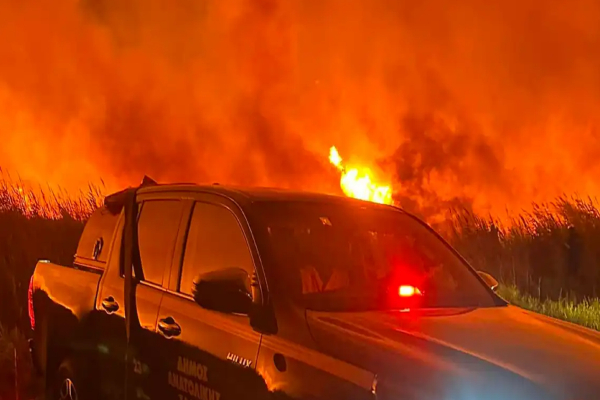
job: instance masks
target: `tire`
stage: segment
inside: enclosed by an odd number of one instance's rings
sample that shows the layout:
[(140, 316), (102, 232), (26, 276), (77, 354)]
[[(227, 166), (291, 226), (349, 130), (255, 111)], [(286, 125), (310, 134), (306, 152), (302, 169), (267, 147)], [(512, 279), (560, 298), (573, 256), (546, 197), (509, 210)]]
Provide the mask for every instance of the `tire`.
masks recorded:
[(77, 370), (75, 362), (71, 359), (66, 359), (59, 366), (55, 373), (49, 388), (48, 400), (88, 400), (89, 396), (86, 395), (86, 389), (85, 382), (78, 374), (82, 372)]

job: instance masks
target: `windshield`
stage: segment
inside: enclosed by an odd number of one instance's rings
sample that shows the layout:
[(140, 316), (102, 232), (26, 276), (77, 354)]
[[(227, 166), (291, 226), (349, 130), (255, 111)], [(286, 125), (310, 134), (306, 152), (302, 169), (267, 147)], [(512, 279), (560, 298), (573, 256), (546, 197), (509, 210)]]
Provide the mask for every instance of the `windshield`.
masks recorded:
[[(346, 311), (399, 308), (408, 303), (412, 307), (482, 307), (495, 305), (492, 296), (476, 275), (448, 245), (422, 223), (402, 211), (376, 206), (356, 204), (334, 204), (310, 202), (264, 202), (256, 204), (259, 235), (271, 262), (275, 264), (272, 270), (277, 282), (286, 292), (302, 301), (308, 308), (326, 311)], [(419, 301), (410, 303), (408, 297), (414, 292)]]

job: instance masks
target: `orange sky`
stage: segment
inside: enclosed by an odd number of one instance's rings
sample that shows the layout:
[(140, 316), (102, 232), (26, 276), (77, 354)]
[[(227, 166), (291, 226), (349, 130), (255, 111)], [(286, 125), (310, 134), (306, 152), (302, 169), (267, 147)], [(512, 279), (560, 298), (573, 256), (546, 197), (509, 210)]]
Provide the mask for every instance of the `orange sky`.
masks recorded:
[(47, 182), (73, 189), (104, 179), (110, 191), (139, 181), (146, 172), (158, 180), (270, 185), (337, 192), (340, 175), (328, 162), (329, 146), (336, 145), (346, 162), (367, 166), (392, 185), (402, 204), (438, 208), (457, 203), (473, 206), (479, 212), (503, 213), (506, 207), (516, 209), (566, 193), (599, 195), (600, 109), (600, 2), (589, 0), (417, 1), (389, 0), (181, 0), (173, 3), (166, 0), (40, 0), (36, 1), (4, 0), (0, 3), (0, 37), (6, 38), (0, 50), (0, 166), (34, 182)]

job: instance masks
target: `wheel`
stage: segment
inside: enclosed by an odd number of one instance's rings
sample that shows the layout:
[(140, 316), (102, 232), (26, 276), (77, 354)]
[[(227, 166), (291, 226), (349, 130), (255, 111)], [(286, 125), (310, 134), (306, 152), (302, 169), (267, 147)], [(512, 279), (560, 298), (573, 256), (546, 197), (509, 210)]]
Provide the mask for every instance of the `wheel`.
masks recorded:
[(76, 387), (74, 383), (70, 378), (66, 378), (62, 383), (59, 392), (60, 400), (78, 400), (78, 395)]
[(83, 382), (79, 378), (77, 374), (77, 370), (73, 361), (69, 359), (62, 362), (56, 372), (50, 388), (50, 392), (48, 398), (50, 400), (76, 400), (85, 399), (86, 395), (82, 396), (84, 392)]

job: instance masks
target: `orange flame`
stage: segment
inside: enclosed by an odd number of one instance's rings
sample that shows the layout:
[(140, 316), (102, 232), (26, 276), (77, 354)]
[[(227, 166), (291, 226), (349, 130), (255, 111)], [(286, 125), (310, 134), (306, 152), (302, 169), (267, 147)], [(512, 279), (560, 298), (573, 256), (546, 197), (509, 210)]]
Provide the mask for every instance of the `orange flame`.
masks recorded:
[(16, 199), (21, 210), (26, 216), (31, 216), (34, 214), (34, 210), (31, 198), (31, 195), (24, 191), (23, 187), (17, 187), (17, 194)]
[(360, 173), (358, 168), (347, 168), (343, 164), (341, 156), (334, 145), (330, 149), (329, 160), (341, 173), (340, 185), (344, 193), (349, 197), (370, 201), (383, 204), (392, 204), (392, 193), (391, 186), (387, 185), (381, 185), (373, 182), (371, 177), (372, 173), (368, 168), (360, 168)]

